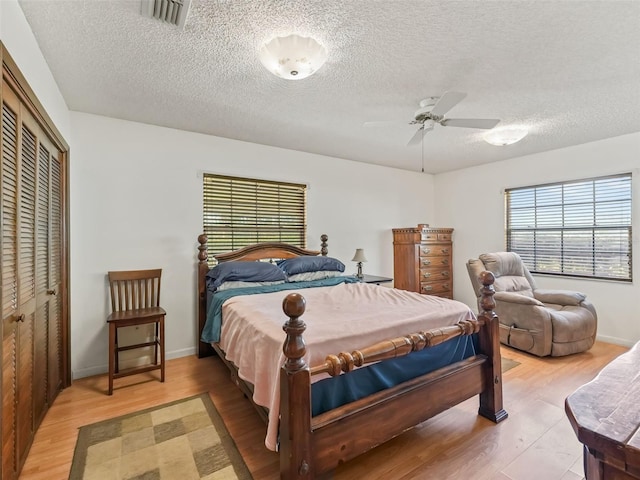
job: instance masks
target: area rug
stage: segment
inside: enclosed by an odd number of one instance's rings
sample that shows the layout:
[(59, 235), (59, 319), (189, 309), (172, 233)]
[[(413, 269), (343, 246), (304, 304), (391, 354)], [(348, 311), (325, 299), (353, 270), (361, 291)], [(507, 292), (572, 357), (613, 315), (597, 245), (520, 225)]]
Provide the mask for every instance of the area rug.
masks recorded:
[(505, 357), (501, 357), (501, 359), (502, 373), (503, 373), (519, 365), (521, 363)]
[(177, 480), (225, 480), (229, 479), (250, 480), (253, 478), (207, 393), (86, 426), (80, 428), (69, 479), (74, 480)]

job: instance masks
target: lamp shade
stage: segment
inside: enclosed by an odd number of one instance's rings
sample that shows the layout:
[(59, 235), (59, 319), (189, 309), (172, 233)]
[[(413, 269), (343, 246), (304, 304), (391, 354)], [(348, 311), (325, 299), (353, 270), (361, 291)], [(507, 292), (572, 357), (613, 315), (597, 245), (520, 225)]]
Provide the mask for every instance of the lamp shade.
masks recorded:
[(367, 260), (364, 254), (364, 250), (361, 248), (357, 248), (353, 258), (352, 261), (357, 262), (367, 262)]
[(508, 128), (493, 129), (485, 134), (483, 137), (487, 143), (497, 146), (507, 146), (516, 143), (524, 138), (528, 134), (528, 130), (523, 127), (506, 127)]
[(327, 50), (313, 38), (292, 34), (285, 37), (276, 37), (267, 43), (260, 49), (259, 56), (261, 62), (267, 69), (277, 76), (286, 79), (293, 80), (297, 80), (305, 78), (316, 72), (325, 62), (327, 58)]

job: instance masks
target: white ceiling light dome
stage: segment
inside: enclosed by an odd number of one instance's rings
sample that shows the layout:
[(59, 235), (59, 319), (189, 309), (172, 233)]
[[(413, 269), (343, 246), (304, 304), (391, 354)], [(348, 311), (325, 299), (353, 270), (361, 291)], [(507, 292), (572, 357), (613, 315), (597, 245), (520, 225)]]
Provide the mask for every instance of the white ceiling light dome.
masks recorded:
[(297, 80), (305, 78), (316, 72), (325, 62), (327, 58), (327, 52), (325, 47), (312, 38), (293, 34), (283, 37), (275, 37), (267, 43), (260, 49), (259, 56), (261, 62), (268, 70), (277, 76), (286, 79), (293, 80)]
[(484, 134), (483, 138), (489, 144), (497, 146), (507, 146), (518, 142), (524, 138), (528, 134), (528, 130), (526, 127), (516, 126), (507, 127), (496, 129), (495, 128)]

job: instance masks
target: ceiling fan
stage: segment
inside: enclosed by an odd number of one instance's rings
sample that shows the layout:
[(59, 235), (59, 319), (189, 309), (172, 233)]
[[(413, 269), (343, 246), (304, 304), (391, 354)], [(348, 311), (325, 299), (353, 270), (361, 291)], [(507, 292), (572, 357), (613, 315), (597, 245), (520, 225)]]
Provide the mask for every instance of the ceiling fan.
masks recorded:
[[(449, 91), (444, 93), (441, 97), (430, 97), (425, 99), (420, 102), (420, 107), (414, 114), (414, 119), (407, 123), (410, 125), (419, 125), (419, 128), (409, 141), (407, 145), (414, 145), (420, 143), (423, 138), (424, 134), (433, 129), (436, 123), (442, 126), (447, 126), (482, 129), (491, 129), (497, 125), (500, 121), (499, 119), (453, 119), (445, 118), (445, 114), (466, 97), (466, 93)], [(380, 122), (365, 122), (364, 126), (368, 127), (402, 123), (407, 122), (387, 121)]]

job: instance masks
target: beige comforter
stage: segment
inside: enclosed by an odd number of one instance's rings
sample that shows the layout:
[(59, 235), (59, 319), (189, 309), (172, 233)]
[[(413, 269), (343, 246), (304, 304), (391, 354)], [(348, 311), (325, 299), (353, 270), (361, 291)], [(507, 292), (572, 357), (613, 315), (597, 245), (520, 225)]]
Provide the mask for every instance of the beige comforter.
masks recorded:
[[(304, 336), (307, 347), (306, 362), (312, 366), (322, 363), (327, 355), (362, 348), (380, 341), (411, 333), (454, 324), (460, 321), (476, 318), (473, 313), (464, 303), (365, 283), (352, 283), (326, 287), (301, 289), (297, 291), (306, 298), (306, 310), (302, 318), (307, 326)], [(279, 409), (279, 370), (285, 359), (281, 349), (285, 336), (281, 326), (287, 320), (282, 310), (282, 300), (296, 289), (279, 292), (233, 297), (225, 302), (222, 309), (221, 348), (226, 352), (226, 357), (238, 367), (240, 377), (255, 386), (253, 401), (269, 409), (269, 421), (265, 445), (272, 450), (276, 449)]]

